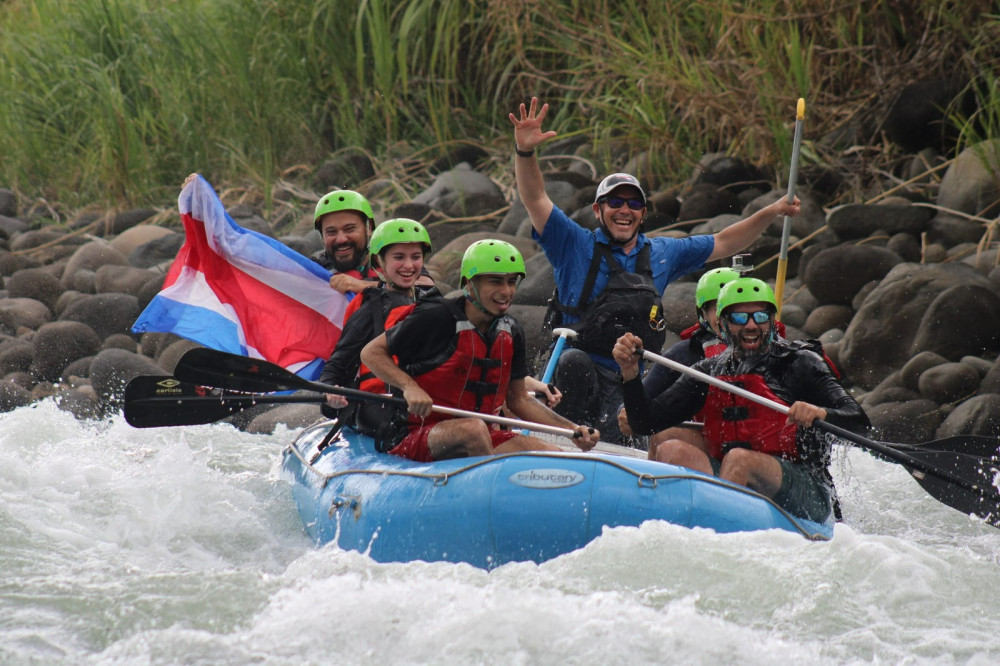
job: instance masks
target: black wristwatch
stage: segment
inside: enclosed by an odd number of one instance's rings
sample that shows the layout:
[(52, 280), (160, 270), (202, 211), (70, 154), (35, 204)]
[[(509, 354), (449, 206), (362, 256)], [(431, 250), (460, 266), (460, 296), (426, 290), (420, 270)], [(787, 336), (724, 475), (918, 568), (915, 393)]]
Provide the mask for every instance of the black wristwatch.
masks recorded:
[(522, 151), (515, 142), (515, 154), (520, 157), (529, 158), (534, 157), (535, 153), (534, 149), (527, 151)]

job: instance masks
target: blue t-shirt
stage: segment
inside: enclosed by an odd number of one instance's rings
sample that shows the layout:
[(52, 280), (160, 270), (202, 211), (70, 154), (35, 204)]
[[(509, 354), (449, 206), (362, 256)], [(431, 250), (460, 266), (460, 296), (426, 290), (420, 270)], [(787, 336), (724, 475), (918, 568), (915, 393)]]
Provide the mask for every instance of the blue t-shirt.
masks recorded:
[[(580, 226), (555, 205), (540, 236), (533, 228), (531, 237), (540, 244), (553, 268), (560, 301), (566, 306), (576, 306), (580, 301), (580, 295), (593, 255), (595, 241), (610, 246), (617, 262), (626, 271), (635, 272), (638, 253), (646, 244), (650, 244), (650, 264), (656, 289), (661, 294), (670, 282), (686, 274), (702, 269), (714, 249), (714, 237), (710, 235), (696, 235), (681, 239), (666, 237), (649, 238), (640, 233), (631, 254), (626, 255), (620, 246), (612, 245), (602, 229), (592, 231)], [(610, 268), (602, 261), (588, 304), (605, 288), (610, 278)], [(589, 354), (594, 361), (613, 370), (618, 370), (617, 364), (609, 357)], [(575, 323), (579, 318), (564, 312), (563, 324)]]

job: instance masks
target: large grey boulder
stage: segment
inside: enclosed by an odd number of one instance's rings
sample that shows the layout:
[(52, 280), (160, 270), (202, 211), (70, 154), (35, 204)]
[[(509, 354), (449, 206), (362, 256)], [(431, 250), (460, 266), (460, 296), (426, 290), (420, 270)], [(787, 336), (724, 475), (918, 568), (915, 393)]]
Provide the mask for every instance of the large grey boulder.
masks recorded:
[(915, 444), (932, 439), (938, 426), (943, 419), (937, 404), (930, 400), (920, 399), (903, 402), (888, 402), (865, 408), (874, 429), (877, 438), (886, 441)]
[(51, 312), (45, 304), (33, 298), (0, 298), (0, 329), (6, 328), (11, 333), (15, 333), (20, 326), (35, 330), (53, 319)]
[(82, 291), (76, 283), (78, 272), (84, 272), (95, 273), (98, 268), (108, 264), (124, 266), (129, 266), (127, 257), (115, 249), (108, 243), (102, 240), (96, 240), (85, 244), (76, 249), (67, 262), (62, 275), (62, 282), (64, 286)]
[[(945, 357), (956, 360), (969, 352), (963, 351), (959, 356), (952, 356), (953, 351), (936, 349), (930, 344), (931, 332), (925, 332), (919, 349), (913, 344), (923, 326), (943, 328), (943, 322), (924, 319), (925, 314), (937, 297), (950, 288), (962, 285), (977, 286), (990, 290), (997, 288), (990, 280), (970, 267), (958, 264), (944, 264), (924, 265), (905, 263), (895, 266), (869, 295), (853, 318), (840, 344), (840, 360), (846, 374), (861, 386), (871, 388), (902, 366), (919, 351), (935, 351)], [(961, 316), (960, 321), (949, 321), (946, 325), (960, 329), (967, 321), (981, 316), (978, 308)]]
[(147, 283), (154, 282), (162, 284), (163, 276), (160, 272), (130, 266), (106, 265), (97, 269), (95, 276), (95, 290), (96, 294), (109, 293), (120, 293), (129, 294), (138, 298)]
[(102, 339), (116, 333), (130, 334), (132, 325), (140, 313), (137, 297), (128, 294), (116, 293), (106, 293), (86, 296), (75, 301), (66, 308), (62, 315), (63, 320), (84, 322), (93, 328)]
[(31, 393), (20, 386), (15, 382), (8, 379), (0, 379), (0, 412), (8, 412), (22, 406), (25, 406), (34, 401)]
[(452, 217), (467, 217), (485, 214), (505, 207), (507, 203), (500, 188), (484, 174), (472, 170), (468, 164), (463, 163), (451, 170), (439, 174), (430, 187), (414, 197), (413, 203), (426, 204)]
[(930, 351), (937, 353), (951, 360), (957, 360), (966, 355), (980, 355), (1000, 349), (1000, 298), (992, 288), (974, 284), (961, 284), (946, 289), (933, 300), (919, 322), (917, 333), (911, 347), (911, 353)]
[(246, 428), (247, 432), (257, 434), (272, 434), (280, 424), (287, 428), (292, 429), (306, 427), (324, 418), (321, 413), (319, 404), (291, 404), (277, 407), (269, 410), (253, 419)]
[(993, 393), (988, 393), (973, 397), (957, 406), (942, 422), (935, 433), (935, 438), (943, 438), (962, 435), (978, 435), (990, 437), (1000, 437), (1000, 395)]
[(803, 272), (802, 280), (821, 304), (831, 304), (850, 305), (856, 293), (870, 281), (883, 279), (894, 266), (901, 263), (902, 259), (892, 251), (868, 245), (854, 245), (844, 244), (822, 250), (810, 259)]
[(101, 339), (95, 331), (85, 323), (73, 321), (56, 321), (43, 325), (32, 338), (33, 360), (30, 371), (38, 380), (55, 381), (61, 377), (63, 369), (71, 362), (84, 357), (96, 354), (101, 347)]
[(149, 359), (134, 353), (119, 349), (107, 349), (97, 354), (91, 363), (90, 370), (90, 382), (100, 401), (102, 413), (109, 414), (121, 407), (125, 387), (130, 380), (140, 375), (167, 376), (166, 372)]
[(56, 303), (65, 289), (57, 278), (49, 272), (41, 268), (26, 268), (16, 272), (5, 280), (9, 298), (30, 298), (45, 304), (49, 310), (54, 312)]

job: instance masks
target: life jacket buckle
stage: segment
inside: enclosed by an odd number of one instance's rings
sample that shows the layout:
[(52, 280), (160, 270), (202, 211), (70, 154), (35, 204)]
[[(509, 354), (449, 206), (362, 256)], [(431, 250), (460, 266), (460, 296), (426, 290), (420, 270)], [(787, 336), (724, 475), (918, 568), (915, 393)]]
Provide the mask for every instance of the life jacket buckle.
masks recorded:
[(740, 405), (742, 406), (734, 406), (724, 407), (722, 410), (722, 418), (726, 421), (742, 421), (749, 418), (749, 407)]

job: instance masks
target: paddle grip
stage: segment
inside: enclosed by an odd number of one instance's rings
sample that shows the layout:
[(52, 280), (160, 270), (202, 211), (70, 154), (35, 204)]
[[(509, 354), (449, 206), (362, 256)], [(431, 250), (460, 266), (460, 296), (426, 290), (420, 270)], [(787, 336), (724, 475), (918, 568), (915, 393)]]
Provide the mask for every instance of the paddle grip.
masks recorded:
[(550, 383), (559, 359), (566, 343), (566, 336), (559, 336), (555, 343), (552, 353), (543, 374), (541, 381), (546, 384)]
[[(541, 381), (546, 384), (550, 384), (556, 367), (562, 351), (565, 346), (567, 337), (565, 334), (560, 334), (556, 341), (551, 355), (543, 374)], [(536, 394), (538, 398), (544, 400), (544, 392), (540, 395)], [(522, 429), (522, 434), (527, 434), (529, 429)]]

